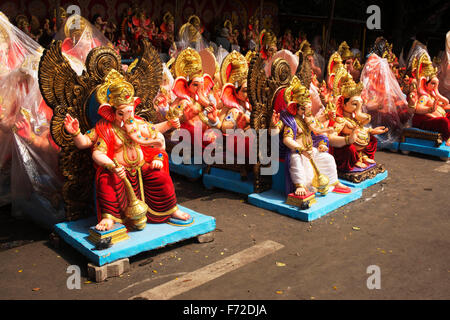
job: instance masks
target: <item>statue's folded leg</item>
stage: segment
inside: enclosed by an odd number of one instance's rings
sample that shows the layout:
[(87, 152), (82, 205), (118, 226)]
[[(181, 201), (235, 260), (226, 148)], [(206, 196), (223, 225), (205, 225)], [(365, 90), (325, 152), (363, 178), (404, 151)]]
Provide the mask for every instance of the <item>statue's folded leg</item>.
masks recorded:
[(332, 155), (334, 156), (337, 166), (338, 170), (346, 172), (351, 171), (355, 166), (355, 165), (359, 160), (359, 155), (354, 145), (346, 145), (348, 146), (340, 147), (333, 147), (332, 150)]
[[(98, 176), (96, 183), (97, 211), (98, 223), (104, 218), (108, 218), (120, 223), (126, 224), (124, 213), (128, 203), (125, 187), (121, 179), (114, 173), (102, 168)], [(137, 186), (137, 180), (134, 184), (130, 179), (133, 187)]]
[(447, 113), (447, 117), (442, 117), (432, 118), (425, 115), (420, 115), (416, 114), (413, 118), (413, 122), (412, 123), (413, 127), (419, 128), (425, 130), (433, 131), (441, 133), (443, 140), (446, 141), (450, 138), (450, 113)]
[(142, 168), (143, 185), (145, 197), (145, 201), (149, 207), (147, 218), (149, 222), (156, 223), (162, 223), (168, 220), (174, 212), (178, 210), (176, 197), (173, 182), (168, 172), (164, 170), (157, 170), (151, 169), (149, 164), (145, 164)]
[(314, 174), (313, 169), (306, 157), (294, 153), (291, 156), (290, 162), (290, 166), (289, 170), (292, 182), (295, 185), (301, 185), (306, 186), (310, 191), (312, 186), (311, 184)]
[(318, 152), (317, 149), (314, 149), (314, 158), (313, 158), (321, 174), (322, 174), (326, 175), (329, 179), (329, 185), (334, 185), (338, 183), (338, 179), (336, 163), (334, 157), (330, 154), (326, 152)]

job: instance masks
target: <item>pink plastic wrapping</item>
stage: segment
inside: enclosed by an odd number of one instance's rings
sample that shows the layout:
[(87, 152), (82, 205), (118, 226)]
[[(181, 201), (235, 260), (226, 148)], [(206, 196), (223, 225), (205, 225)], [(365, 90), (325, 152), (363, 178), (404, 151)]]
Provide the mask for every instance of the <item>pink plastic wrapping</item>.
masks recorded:
[(0, 153), (1, 172), (0, 183), (0, 204), (4, 205), (10, 202), (12, 206), (12, 215), (18, 217), (27, 217), (44, 227), (51, 228), (54, 224), (64, 219), (64, 211), (62, 198), (57, 195), (61, 194), (62, 184), (62, 179), (59, 175), (58, 164), (58, 151), (56, 145), (51, 141), (49, 133), (49, 126), (52, 110), (45, 105), (40, 92), (37, 75), (39, 63), (43, 50), (39, 45), (10, 23), (6, 17), (0, 14), (0, 57), (1, 61), (0, 84), (1, 128)]
[(442, 61), (439, 70), (440, 71), (438, 76), (439, 78), (439, 92), (448, 99), (450, 100), (450, 30), (446, 35), (446, 43), (445, 52), (442, 58)]
[(53, 39), (62, 41), (62, 51), (64, 55), (69, 61), (73, 69), (80, 75), (84, 69), (85, 61), (87, 56), (92, 49), (101, 46), (108, 46), (113, 47), (110, 41), (94, 26), (84, 18), (78, 15), (71, 15), (62, 26)]
[(383, 126), (389, 128), (389, 132), (379, 137), (389, 142), (397, 141), (402, 129), (407, 126), (412, 116), (408, 111), (408, 106), (406, 98), (389, 66), (387, 60), (382, 58), (375, 54), (371, 54), (367, 60), (361, 74), (361, 82), (365, 85), (361, 95), (365, 103), (365, 112), (369, 113), (372, 117), (371, 124), (372, 127)]

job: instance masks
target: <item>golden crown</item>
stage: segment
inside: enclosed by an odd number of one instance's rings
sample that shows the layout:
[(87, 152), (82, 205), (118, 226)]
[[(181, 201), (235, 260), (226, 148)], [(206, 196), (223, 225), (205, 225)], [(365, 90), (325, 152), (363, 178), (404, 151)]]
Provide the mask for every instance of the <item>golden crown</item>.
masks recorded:
[(339, 46), (338, 48), (338, 52), (341, 56), (343, 61), (353, 58), (354, 56), (350, 49), (350, 48), (346, 42), (347, 41), (343, 41)]
[(74, 38), (77, 40), (81, 37), (86, 28), (90, 29), (90, 27), (89, 23), (86, 19), (79, 15), (75, 14), (72, 14), (67, 20), (65, 24), (64, 29), (65, 37), (68, 38)]
[[(10, 30), (11, 28), (6, 24), (0, 24), (0, 34), (1, 38), (0, 39), (3, 38), (2, 41), (3, 39), (5, 43), (9, 43), (10, 38), (9, 36), (8, 29)], [(0, 10), (0, 16), (5, 19), (5, 20), (9, 22), (9, 20)]]
[(356, 83), (349, 72), (344, 68), (340, 68), (337, 72), (334, 80), (333, 89), (334, 96), (341, 95), (345, 98), (349, 98), (360, 95), (364, 87), (362, 82)]
[(132, 84), (126, 81), (120, 73), (113, 68), (108, 74), (105, 79), (103, 84), (97, 89), (96, 95), (97, 101), (101, 104), (108, 104), (115, 108), (117, 108), (123, 105), (129, 105), (133, 103), (134, 99), (134, 88)]
[(304, 105), (310, 102), (311, 102), (310, 97), (309, 89), (308, 89), (303, 85), (302, 84), (300, 80), (296, 75), (292, 79), (288, 88), (286, 88), (284, 95), (285, 102), (288, 104), (292, 102), (298, 103), (300, 105)]
[(261, 31), (260, 38), (261, 39), (260, 42), (261, 47), (266, 49), (272, 46), (277, 46), (277, 39), (275, 35), (269, 30), (265, 30), (265, 29)]
[(174, 17), (170, 12), (166, 12), (166, 13), (163, 18), (163, 22), (167, 24), (172, 23), (170, 22), (174, 22)]
[(309, 42), (305, 39), (306, 40), (303, 40), (299, 47), (299, 49), (296, 54), (298, 56), (299, 56), (299, 52), (302, 52), (305, 57), (310, 55), (314, 55), (314, 51), (313, 51)]
[(339, 69), (343, 67), (343, 63), (342, 58), (338, 52), (336, 52), (332, 54), (329, 60), (327, 69), (329, 75), (333, 73), (336, 73)]
[(419, 79), (423, 77), (427, 79), (431, 79), (432, 77), (436, 76), (437, 72), (437, 68), (432, 66), (433, 65), (428, 56), (425, 52), (419, 58), (417, 64), (417, 75)]
[(246, 58), (240, 53), (234, 50), (226, 56), (221, 66), (220, 74), (221, 78), (223, 84), (227, 83), (231, 83), (235, 85), (241, 86), (243, 82), (247, 79), (248, 70), (248, 66)]
[(176, 77), (182, 76), (191, 80), (195, 77), (199, 77), (203, 75), (202, 62), (200, 54), (195, 50), (191, 48), (186, 48), (181, 52), (176, 59), (175, 64), (175, 71)]

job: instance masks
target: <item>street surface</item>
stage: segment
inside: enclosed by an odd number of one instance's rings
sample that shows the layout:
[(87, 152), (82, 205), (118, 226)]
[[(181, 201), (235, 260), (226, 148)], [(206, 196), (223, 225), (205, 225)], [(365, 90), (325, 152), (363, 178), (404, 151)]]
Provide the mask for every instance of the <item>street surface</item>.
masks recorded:
[[(90, 282), (87, 276), (87, 259), (65, 243), (58, 249), (53, 248), (48, 241), (49, 232), (29, 222), (10, 217), (10, 206), (0, 209), (0, 299), (129, 299), (140, 295), (173, 299), (292, 299), (450, 299), (450, 229), (449, 180), (450, 164), (435, 158), (415, 154), (405, 155), (388, 152), (377, 152), (376, 162), (384, 163), (390, 174), (386, 180), (363, 191), (363, 197), (313, 222), (303, 222), (247, 204), (245, 196), (221, 190), (206, 190), (200, 181), (192, 182), (180, 176), (173, 176), (179, 203), (198, 212), (214, 216), (217, 223), (214, 242), (200, 244), (193, 239), (130, 258), (131, 270), (118, 277), (100, 283)], [(66, 282), (70, 275), (66, 272), (69, 265), (78, 265), (81, 269), (81, 289), (68, 290)], [(367, 289), (368, 267), (376, 265), (380, 271), (380, 289)], [(187, 285), (181, 290), (172, 281), (182, 279), (187, 284), (191, 278), (198, 280), (198, 285)], [(229, 257), (238, 264), (231, 267), (224, 266)], [(167, 290), (178, 290), (175, 295), (167, 294)]]

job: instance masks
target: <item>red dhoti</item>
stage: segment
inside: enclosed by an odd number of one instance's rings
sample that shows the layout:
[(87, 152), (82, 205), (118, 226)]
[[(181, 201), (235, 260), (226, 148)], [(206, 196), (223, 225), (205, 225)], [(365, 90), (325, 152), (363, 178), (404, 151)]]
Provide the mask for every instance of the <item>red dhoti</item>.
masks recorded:
[(375, 153), (377, 149), (377, 139), (371, 134), (369, 144), (361, 151), (357, 150), (354, 144), (349, 145), (339, 148), (330, 146), (330, 153), (334, 156), (337, 166), (337, 170), (347, 172), (354, 169), (355, 165), (360, 159), (359, 153), (362, 152), (366, 155), (371, 159), (374, 159)]
[[(149, 164), (145, 163), (141, 168), (142, 184), (145, 201), (149, 208), (147, 214), (148, 221), (154, 223), (161, 223), (166, 222), (177, 209), (176, 203), (177, 203), (175, 192), (172, 180), (169, 174), (166, 170), (151, 169)], [(97, 207), (97, 213), (99, 222), (103, 218), (110, 218), (119, 223), (127, 224), (126, 218), (124, 214), (128, 204), (128, 200), (127, 195), (123, 181), (115, 173), (103, 168), (99, 168), (96, 181)], [(126, 171), (127, 177), (131, 184), (138, 199), (142, 200), (141, 193), (138, 169), (133, 172)]]
[(441, 133), (443, 140), (446, 141), (450, 138), (450, 113), (447, 113), (445, 117), (438, 117), (434, 118), (427, 115), (415, 114), (412, 120), (412, 126), (420, 129), (438, 132)]

